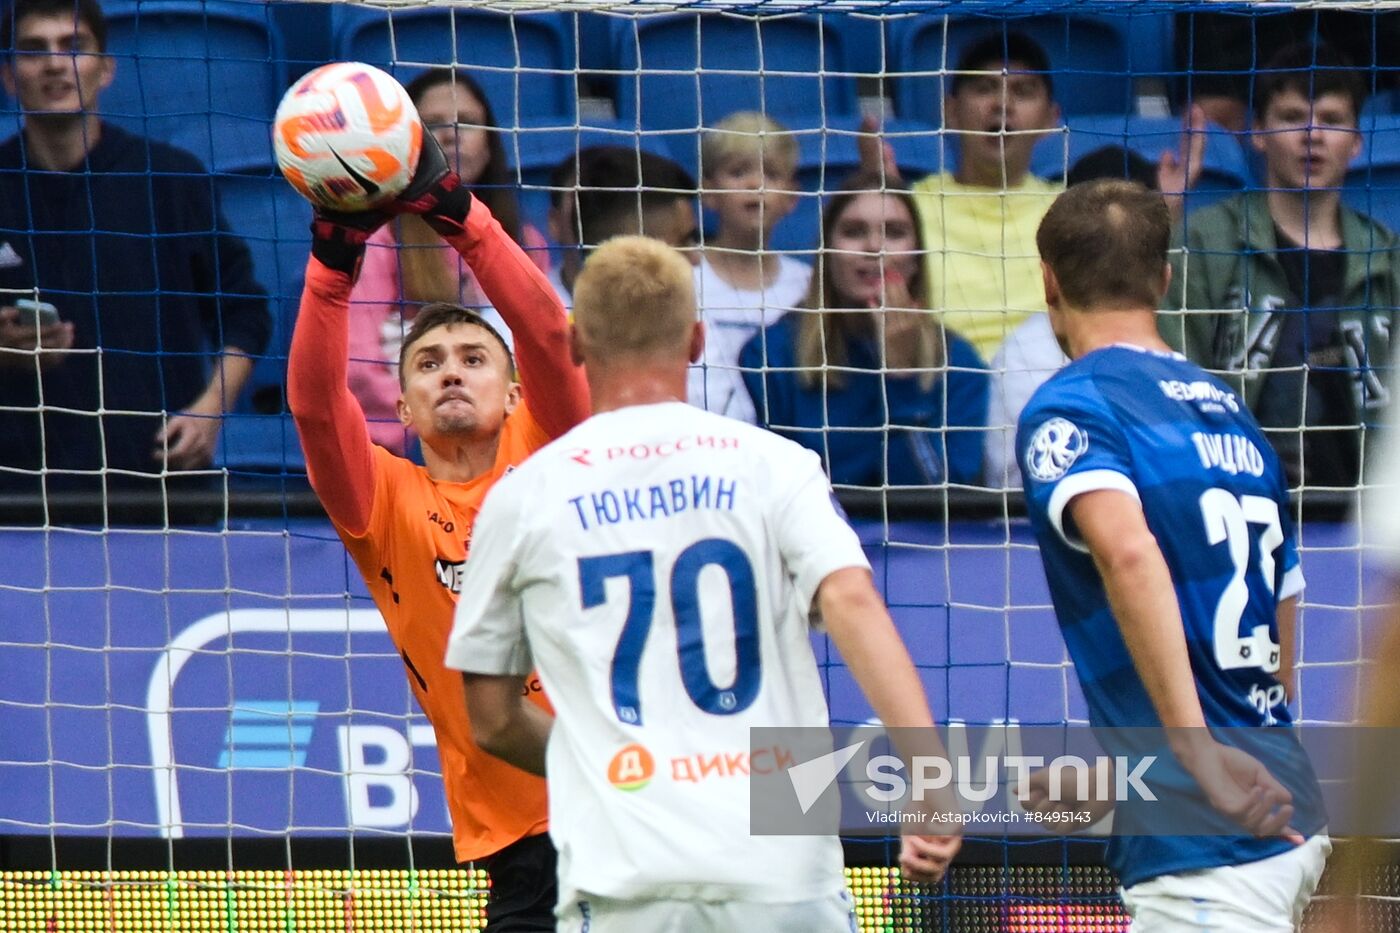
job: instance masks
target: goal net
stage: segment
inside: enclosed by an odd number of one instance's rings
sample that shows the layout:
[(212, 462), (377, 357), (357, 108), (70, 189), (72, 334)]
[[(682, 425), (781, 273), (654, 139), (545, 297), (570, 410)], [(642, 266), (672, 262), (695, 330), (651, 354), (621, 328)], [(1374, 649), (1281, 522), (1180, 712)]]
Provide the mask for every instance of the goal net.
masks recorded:
[[(461, 69), (485, 108), (447, 120), (464, 158), (474, 144), (500, 174), (475, 178), (478, 193), (515, 209), (513, 231), (567, 295), (580, 255), (606, 231), (675, 235), (693, 252), (710, 349), (691, 375), (692, 401), (794, 437), (823, 454), (940, 720), (1038, 726), (1087, 724), (1085, 704), (1059, 634), (1021, 500), (1012, 440), (1020, 407), (1063, 360), (1044, 320), (1034, 225), (1065, 181), (1107, 175), (1158, 184), (1179, 206), (1184, 239), (1204, 237), (1175, 258), (1188, 284), (1218, 275), (1227, 255), (1254, 262), (1260, 240), (1232, 247), (1192, 220), (1217, 207), (1287, 189), (1254, 111), (1261, 74), (1291, 44), (1323, 39), (1345, 59), (1304, 62), (1305, 87), (1354, 71), (1365, 99), (1335, 192), (1365, 232), (1328, 295), (1330, 356), (1256, 360), (1261, 328), (1281, 327), (1290, 266), (1184, 293), (1221, 296), (1164, 312), (1164, 328), (1247, 307), (1252, 329), (1206, 363), (1264, 398), (1264, 377), (1307, 395), (1314, 372), (1343, 384), (1347, 417), (1279, 419), (1271, 428), (1290, 461), (1304, 570), (1295, 709), (1306, 723), (1352, 723), (1376, 583), (1351, 520), (1390, 380), (1385, 355), (1400, 289), (1391, 230), (1400, 224), (1400, 23), (1385, 3), (991, 2), (439, 2), (355, 3), (111, 0), (105, 4), (110, 84), (94, 84), (90, 109), (135, 142), (123, 163), (55, 164), (31, 142), (0, 161), (2, 191), (43, 194), (0, 209), (0, 305), (40, 320), (44, 303), (71, 329), (0, 354), (0, 929), (27, 931), (477, 930), (491, 889), (484, 869), (455, 865), (435, 739), (362, 581), (311, 492), (285, 400), (286, 360), (308, 249), (309, 209), (278, 176), (268, 138), (275, 105), (292, 80), (324, 61), (359, 60), (384, 67), (406, 84), (432, 68)], [(900, 880), (894, 839), (850, 839), (847, 872), (862, 930), (1119, 931), (1128, 928), (1099, 839), (974, 837), (945, 882), (928, 888)], [(471, 277), (432, 259), (397, 227), (385, 244), (384, 293), (355, 298), (363, 339), (350, 364), (377, 441), (415, 455), (392, 413), (395, 350), (413, 313), (446, 279), (456, 301), (482, 304)], [(219, 411), (187, 416), (218, 424), (210, 458), (170, 462), (168, 433), (216, 367), (219, 347), (264, 306), (267, 324), (254, 352), (246, 386)], [(814, 641), (835, 722), (864, 723), (872, 714), (834, 650)], [(41, 124), (48, 104), (25, 95), (23, 48), (4, 65), (17, 78), (0, 112), (6, 138)], [(810, 324), (813, 309), (840, 299), (887, 342), (864, 363), (860, 341)], [(160, 200), (170, 175), (218, 212), (189, 221)], [(1393, 872), (1369, 880), (1366, 908), (1383, 918), (1400, 891)], [(869, 195), (881, 206), (883, 230), (851, 232), (846, 209)], [(193, 280), (170, 275), (179, 261), (214, 264)], [(967, 56), (991, 43), (995, 74)], [(158, 160), (158, 146), (178, 147), (189, 161)], [(157, 319), (136, 339), (131, 315)], [(828, 260), (868, 255), (867, 269)], [(195, 260), (171, 259), (189, 239)]]

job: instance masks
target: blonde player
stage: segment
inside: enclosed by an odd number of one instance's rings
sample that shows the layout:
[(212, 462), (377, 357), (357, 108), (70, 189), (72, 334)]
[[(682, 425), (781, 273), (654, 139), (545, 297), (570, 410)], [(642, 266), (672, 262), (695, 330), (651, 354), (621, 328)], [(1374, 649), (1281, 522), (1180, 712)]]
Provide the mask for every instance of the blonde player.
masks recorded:
[[(702, 770), (695, 761), (744, 761), (751, 726), (825, 726), (829, 720), (808, 635), (818, 614), (880, 718), (888, 726), (932, 725), (922, 685), (873, 584), (859, 541), (835, 506), (817, 456), (776, 435), (684, 404), (688, 365), (703, 349), (689, 265), (673, 250), (653, 240), (631, 237), (609, 241), (590, 258), (577, 282), (571, 339), (575, 360), (585, 363), (595, 414), (502, 480), (484, 503), (447, 653), (447, 665), (464, 670), (474, 733), (487, 750), (528, 771), (548, 774), (552, 835), (559, 850), (561, 931), (687, 930), (844, 931), (853, 928), (836, 837), (750, 836), (748, 781), (734, 768)], [(957, 837), (905, 839), (900, 863), (913, 879), (937, 880), (960, 845)], [(519, 679), (534, 663), (556, 704), (558, 720), (520, 699)]]

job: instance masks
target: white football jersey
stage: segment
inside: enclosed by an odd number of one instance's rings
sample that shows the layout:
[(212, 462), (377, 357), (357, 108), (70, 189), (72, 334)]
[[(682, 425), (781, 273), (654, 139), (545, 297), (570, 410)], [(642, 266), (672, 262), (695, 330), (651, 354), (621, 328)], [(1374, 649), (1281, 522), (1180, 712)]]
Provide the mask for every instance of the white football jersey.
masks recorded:
[(827, 726), (827, 708), (809, 638), (813, 598), (822, 579), (838, 569), (869, 566), (855, 534), (838, 511), (816, 454), (760, 429), (677, 402), (631, 407), (594, 416), (534, 455), (489, 492), (476, 524), (446, 659), (449, 667), (478, 673), (524, 675), (536, 668), (557, 714), (547, 753), (551, 832), (559, 852), (561, 903), (579, 893), (611, 897), (791, 902), (827, 896), (843, 887), (841, 848), (833, 836), (751, 836), (748, 769), (775, 767), (775, 760), (750, 760), (750, 726)]

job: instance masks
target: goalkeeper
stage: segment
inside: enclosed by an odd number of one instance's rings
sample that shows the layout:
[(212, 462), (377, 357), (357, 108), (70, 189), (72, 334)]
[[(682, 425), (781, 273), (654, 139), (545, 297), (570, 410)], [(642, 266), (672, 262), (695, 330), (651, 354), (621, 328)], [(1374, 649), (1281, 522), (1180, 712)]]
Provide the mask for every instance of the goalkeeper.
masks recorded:
[[(382, 209), (346, 214), (317, 211), (302, 301), (289, 356), (289, 403), (305, 450), (310, 481), (360, 572), (401, 655), (414, 694), (434, 728), (452, 823), (456, 859), (488, 869), (492, 883), (486, 926), (491, 933), (554, 929), (555, 855), (547, 834), (545, 782), (478, 750), (472, 737), (461, 676), (442, 664), (474, 521), (487, 490), (505, 473), (588, 415), (589, 398), (581, 370), (570, 361), (565, 312), (548, 280), (450, 169), (433, 136), (426, 132), (417, 173), (405, 192)], [(417, 213), (462, 255), (514, 335), (520, 372), (499, 334), (474, 312), (451, 304), (429, 304), (417, 315), (401, 349), (399, 419), (422, 439), (423, 467), (373, 444), (360, 406), (347, 386), (347, 318), (351, 291), (370, 235), (397, 213)], [(549, 708), (536, 680), (528, 679), (523, 689), (533, 702)]]

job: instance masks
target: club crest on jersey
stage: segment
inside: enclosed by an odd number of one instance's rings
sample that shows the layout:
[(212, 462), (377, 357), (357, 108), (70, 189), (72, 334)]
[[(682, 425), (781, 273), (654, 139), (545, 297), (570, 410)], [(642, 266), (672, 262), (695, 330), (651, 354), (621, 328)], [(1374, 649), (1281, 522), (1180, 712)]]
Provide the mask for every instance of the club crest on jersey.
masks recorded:
[(1027, 472), (1033, 479), (1044, 482), (1055, 480), (1063, 476), (1088, 447), (1088, 438), (1086, 433), (1071, 422), (1063, 418), (1055, 417), (1043, 423), (1031, 437), (1025, 457)]

